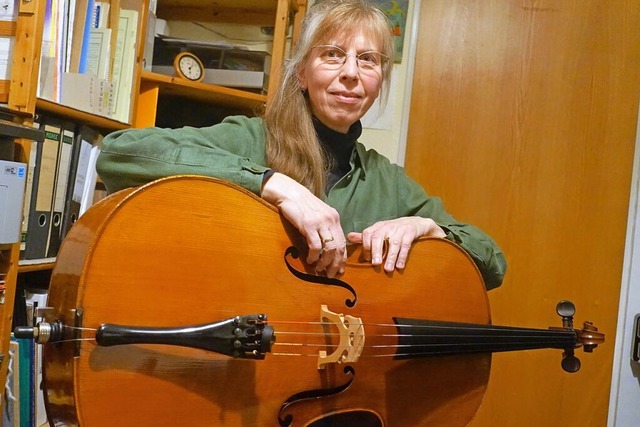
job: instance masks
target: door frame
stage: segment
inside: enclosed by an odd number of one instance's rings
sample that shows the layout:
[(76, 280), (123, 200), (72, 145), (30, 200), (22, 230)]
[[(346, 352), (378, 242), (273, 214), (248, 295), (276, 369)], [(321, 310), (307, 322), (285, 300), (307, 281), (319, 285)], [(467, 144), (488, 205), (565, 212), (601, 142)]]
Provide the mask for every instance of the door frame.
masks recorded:
[(398, 150), (395, 163), (403, 167), (405, 162), (410, 112), (415, 65), (415, 61), (417, 49), (418, 34), (420, 25), (420, 16), (421, 0), (416, 0), (409, 3), (412, 8), (411, 14), (412, 19), (408, 36), (409, 46), (407, 70), (405, 77), (405, 88), (403, 96), (403, 101), (400, 131), (399, 137)]
[(627, 426), (634, 424), (640, 417), (640, 365), (631, 361), (631, 348), (635, 315), (640, 313), (640, 203), (639, 199), (640, 189), (640, 113), (637, 128), (629, 208), (622, 278), (616, 335), (615, 349), (613, 363), (608, 419), (608, 427)]

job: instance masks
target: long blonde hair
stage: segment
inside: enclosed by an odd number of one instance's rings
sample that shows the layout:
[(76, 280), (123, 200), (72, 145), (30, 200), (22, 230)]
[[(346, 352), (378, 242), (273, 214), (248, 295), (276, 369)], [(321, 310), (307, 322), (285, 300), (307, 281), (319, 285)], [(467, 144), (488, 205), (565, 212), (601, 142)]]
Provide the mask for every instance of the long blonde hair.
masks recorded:
[(321, 0), (311, 7), (303, 21), (301, 34), (290, 60), (285, 62), (278, 89), (266, 109), (264, 119), (267, 133), (266, 158), (269, 167), (298, 181), (319, 197), (324, 198), (326, 174), (330, 164), (318, 140), (313, 123), (311, 107), (307, 98), (301, 89), (298, 76), (305, 64), (313, 47), (327, 42), (327, 37), (334, 39), (351, 35), (360, 30), (378, 41), (380, 52), (391, 59), (382, 65), (382, 102), (386, 102), (388, 96), (390, 76), (393, 63), (393, 42), (391, 30), (387, 17), (380, 9), (364, 0)]

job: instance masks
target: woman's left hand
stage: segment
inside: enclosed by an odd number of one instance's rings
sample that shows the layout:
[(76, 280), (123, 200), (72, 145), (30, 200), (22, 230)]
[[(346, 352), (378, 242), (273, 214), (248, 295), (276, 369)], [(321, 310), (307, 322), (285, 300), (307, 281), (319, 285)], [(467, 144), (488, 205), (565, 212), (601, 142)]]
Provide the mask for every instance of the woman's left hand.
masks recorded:
[[(395, 219), (380, 221), (367, 228), (361, 233), (350, 232), (347, 237), (349, 243), (362, 244), (365, 258), (375, 266), (384, 264), (384, 270), (388, 272), (404, 268), (413, 242), (419, 237), (428, 236), (444, 238), (447, 234), (432, 219), (420, 217), (403, 217)], [(388, 242), (387, 255), (383, 261), (384, 241)]]

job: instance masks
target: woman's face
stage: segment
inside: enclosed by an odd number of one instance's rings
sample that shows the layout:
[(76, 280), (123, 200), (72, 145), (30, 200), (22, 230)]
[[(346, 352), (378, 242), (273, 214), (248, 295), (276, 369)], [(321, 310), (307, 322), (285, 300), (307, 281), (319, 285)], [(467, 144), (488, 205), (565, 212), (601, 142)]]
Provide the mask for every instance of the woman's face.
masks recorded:
[(325, 47), (319, 47), (313, 48), (299, 76), (301, 88), (307, 91), (314, 116), (328, 127), (338, 132), (346, 133), (352, 124), (359, 120), (369, 109), (379, 94), (382, 82), (382, 67), (359, 67), (355, 55), (365, 52), (379, 51), (379, 46), (361, 33), (357, 33), (352, 37), (341, 42), (335, 41), (326, 44), (336, 46), (348, 54), (343, 65), (327, 63), (327, 57), (333, 57), (344, 54), (338, 50), (332, 50)]

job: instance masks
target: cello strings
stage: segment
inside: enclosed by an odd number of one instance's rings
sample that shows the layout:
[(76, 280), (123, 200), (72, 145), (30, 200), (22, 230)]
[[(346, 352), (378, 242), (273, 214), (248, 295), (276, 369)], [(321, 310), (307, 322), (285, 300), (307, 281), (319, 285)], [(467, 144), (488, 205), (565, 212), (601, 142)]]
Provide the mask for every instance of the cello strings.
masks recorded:
[[(356, 325), (360, 328), (366, 326), (372, 326), (415, 329), (427, 328), (437, 330), (448, 330), (457, 331), (457, 333), (448, 335), (440, 333), (436, 334), (421, 334), (417, 335), (409, 334), (375, 334), (370, 336), (379, 337), (387, 337), (391, 338), (402, 337), (477, 337), (481, 338), (492, 337), (497, 337), (493, 334), (488, 334), (478, 333), (478, 331), (485, 332), (506, 332), (502, 337), (515, 338), (526, 338), (537, 337), (544, 338), (550, 335), (567, 335), (568, 332), (575, 332), (570, 329), (560, 329), (554, 330), (519, 328), (508, 328), (510, 329), (485, 327), (479, 328), (472, 328), (466, 333), (459, 333), (464, 329), (464, 325), (456, 325), (452, 326), (444, 325), (418, 325), (386, 324), (381, 323), (377, 324), (370, 324), (362, 323)], [(298, 331), (279, 331), (275, 330), (276, 335), (329, 336), (341, 336), (340, 332), (320, 332)], [(289, 323), (330, 326), (336, 325), (332, 322), (279, 322), (277, 323)], [(95, 332), (97, 328), (66, 326), (64, 328), (73, 330)], [(516, 332), (526, 332), (520, 336), (513, 333)], [(539, 335), (532, 335), (535, 333), (539, 333)]]
[[(414, 329), (451, 330), (458, 331), (468, 326), (472, 331), (468, 336), (483, 336), (475, 331), (492, 332), (504, 331), (508, 332), (521, 331), (533, 333), (537, 332), (545, 336), (556, 332), (560, 334), (574, 331), (571, 329), (547, 329), (527, 328), (505, 327), (480, 324), (462, 323), (450, 325), (436, 324), (421, 325), (409, 324), (381, 323), (350, 323), (350, 325), (361, 327), (380, 327)], [(266, 324), (316, 325), (323, 326), (334, 326), (335, 322), (322, 322), (316, 321), (312, 322), (296, 321), (270, 321)], [(286, 334), (329, 335), (341, 335), (338, 333), (312, 332), (290, 331), (274, 331), (280, 335)], [(64, 325), (66, 329), (95, 332), (98, 328), (80, 327)], [(387, 336), (391, 337), (414, 336), (410, 334), (376, 334), (376, 336)], [(513, 335), (505, 334), (505, 336), (515, 336)], [(420, 336), (430, 336), (421, 334)], [(456, 334), (458, 337), (462, 334)], [(526, 337), (531, 335), (522, 335)], [(436, 334), (443, 336), (447, 335)]]
[[(413, 358), (424, 356), (451, 355), (470, 353), (491, 353), (502, 350), (480, 350), (473, 348), (466, 350), (464, 346), (474, 346), (474, 343), (454, 344), (455, 350), (445, 350), (452, 344), (443, 344), (381, 345), (363, 346), (363, 348), (375, 350), (361, 355), (358, 358), (400, 357)], [(319, 357), (319, 351), (310, 353), (292, 353), (279, 351), (275, 350), (279, 347), (293, 346), (297, 348), (309, 348), (314, 347), (319, 348), (334, 349), (328, 354), (332, 354), (336, 351), (337, 345), (298, 343), (276, 343), (272, 344), (274, 348), (265, 353), (270, 356)], [(512, 342), (509, 344), (513, 350), (523, 350), (541, 348), (556, 348), (560, 349), (570, 344), (565, 341), (541, 341), (535, 342), (528, 341), (524, 342)], [(77, 339), (62, 340), (57, 343), (61, 343), (82, 341), (95, 342), (95, 338), (75, 338)], [(418, 349), (422, 349), (425, 351), (417, 351), (405, 352), (392, 350), (402, 350), (403, 348)], [(538, 346), (519, 348), (517, 344), (528, 345), (537, 344)], [(488, 346), (501, 343), (484, 342)], [(445, 351), (439, 351), (436, 349), (444, 347)], [(380, 350), (389, 350), (389, 352), (376, 352)]]
[(97, 331), (97, 328), (79, 327), (73, 326), (69, 326), (65, 325), (64, 328), (68, 329), (84, 331)]
[[(376, 323), (351, 323), (348, 325), (360, 328), (367, 326), (385, 328), (389, 327), (419, 330), (425, 328), (429, 328), (433, 330), (456, 331), (456, 334), (375, 334), (367, 337), (393, 338), (414, 337), (421, 339), (427, 339), (432, 337), (445, 338), (477, 338), (485, 345), (502, 345), (501, 341), (491, 341), (497, 338), (509, 338), (509, 346), (528, 345), (540, 345), (549, 347), (555, 345), (567, 345), (567, 339), (549, 339), (548, 335), (556, 335), (572, 331), (564, 329), (552, 330), (519, 328), (492, 327), (488, 325), (473, 325), (470, 331), (464, 331), (465, 324), (451, 325), (440, 325), (436, 324), (424, 325)], [(414, 343), (410, 344), (377, 344), (362, 346), (375, 351), (380, 350), (425, 349), (429, 351), (402, 353), (398, 352), (392, 353), (368, 354), (362, 355), (362, 357), (393, 357), (431, 355), (442, 353), (451, 354), (451, 351), (441, 352), (433, 349), (455, 346), (457, 353), (465, 353), (465, 347), (474, 346), (479, 343)], [(275, 331), (276, 336), (285, 335), (303, 337), (338, 337), (343, 335), (337, 332), (281, 331)], [(337, 345), (329, 343), (297, 342), (276, 342), (271, 345), (279, 347), (318, 348), (337, 348)], [(336, 326), (334, 322), (277, 321), (267, 323), (320, 326)], [(276, 356), (297, 356), (318, 357), (317, 353), (310, 354), (271, 351), (267, 353)], [(512, 333), (501, 336), (479, 333), (479, 332), (510, 332), (526, 330), (530, 334), (516, 335)], [(67, 326), (65, 327), (72, 330), (96, 332), (97, 328)], [(96, 337), (91, 338), (75, 338), (58, 341), (59, 342), (86, 341), (94, 341)], [(513, 341), (519, 338), (526, 339), (526, 341)], [(478, 351), (472, 348), (468, 351)], [(537, 336), (531, 333), (540, 333)], [(464, 332), (460, 332), (461, 328)]]
[[(490, 325), (473, 325), (465, 331), (465, 324), (442, 325), (444, 324), (414, 325), (390, 324), (383, 323), (375, 324), (360, 323), (355, 325), (360, 327), (369, 326), (403, 328), (417, 330), (425, 328), (436, 331), (442, 331), (446, 333), (411, 335), (413, 334), (374, 334), (373, 337), (392, 338), (411, 337), (427, 340), (431, 338), (446, 339), (452, 338), (457, 339), (477, 338), (480, 342), (462, 343), (437, 343), (429, 342), (405, 344), (382, 344), (366, 345), (362, 348), (381, 350), (423, 349), (428, 351), (414, 351), (407, 353), (400, 352), (362, 355), (362, 357), (388, 357), (451, 354), (451, 347), (456, 348), (455, 353), (478, 352), (478, 344), (491, 347), (504, 345), (503, 338), (509, 338), (509, 347), (526, 346), (534, 346), (529, 348), (573, 345), (575, 336), (574, 332), (566, 329), (551, 330), (524, 328), (491, 327)], [(283, 343), (276, 341), (273, 346), (326, 347), (338, 348), (336, 344), (332, 345), (322, 343)], [(277, 331), (275, 335), (312, 336), (322, 335), (327, 336), (342, 335), (333, 333)], [(317, 325), (330, 325), (334, 322), (312, 322)], [(286, 355), (297, 355), (301, 353), (276, 353), (271, 354)], [(453, 334), (446, 334), (449, 330), (457, 332)], [(308, 356), (317, 356), (314, 354), (304, 354)], [(274, 322), (278, 323), (292, 323), (290, 322)]]
[[(574, 330), (564, 328), (556, 329), (527, 328), (509, 327), (487, 324), (459, 323), (452, 322), (455, 324), (439, 324), (435, 323), (422, 325), (410, 324), (380, 323), (348, 323), (348, 325), (352, 325), (360, 327), (378, 327), (418, 329), (458, 330), (466, 328), (479, 331), (523, 331), (538, 332), (546, 334), (556, 332), (566, 332)], [(266, 324), (297, 324), (312, 325), (329, 326), (336, 324), (330, 321), (324, 322), (283, 321), (270, 321)], [(286, 331), (276, 331), (278, 334), (291, 333)], [(398, 334), (391, 334), (388, 336), (402, 336)]]

